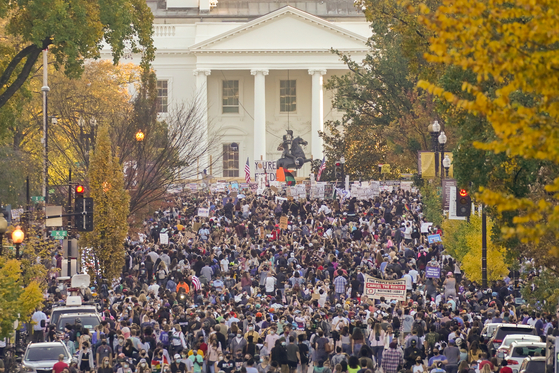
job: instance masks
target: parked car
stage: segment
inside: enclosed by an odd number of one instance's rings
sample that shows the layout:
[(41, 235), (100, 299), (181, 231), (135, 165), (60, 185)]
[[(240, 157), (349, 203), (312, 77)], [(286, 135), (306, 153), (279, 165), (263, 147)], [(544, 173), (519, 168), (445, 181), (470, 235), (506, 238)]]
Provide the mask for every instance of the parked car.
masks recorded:
[(521, 373), (543, 373), (545, 370), (545, 357), (541, 357), (537, 356), (539, 357), (529, 357), (525, 359), (522, 363), (518, 372)]
[(509, 350), (510, 345), (514, 342), (541, 342), (541, 338), (539, 336), (531, 335), (516, 334), (512, 334), (505, 337), (500, 345), (497, 350), (496, 355), (497, 359), (503, 359), (504, 356), (509, 354), (510, 348)]
[(502, 343), (505, 337), (509, 335), (537, 335), (536, 329), (532, 326), (520, 324), (501, 324), (494, 330), (492, 336), (487, 345), (491, 356), (495, 356), (496, 351)]
[(45, 342), (43, 343), (32, 343), (28, 345), (22, 361), (22, 373), (52, 373), (54, 364), (58, 362), (58, 358), (61, 353), (64, 357), (63, 361), (69, 365), (71, 361), (71, 356), (65, 345), (61, 342)]
[(483, 340), (487, 342), (491, 337), (494, 331), (498, 326), (503, 325), (503, 323), (488, 323), (486, 324), (485, 324), (482, 330), (480, 335)]
[(546, 349), (546, 344), (543, 342), (521, 341), (523, 342), (515, 342), (511, 343), (509, 352), (504, 358), (507, 362), (509, 367), (513, 370), (513, 373), (518, 373), (522, 364), (524, 360), (530, 357), (545, 357)]

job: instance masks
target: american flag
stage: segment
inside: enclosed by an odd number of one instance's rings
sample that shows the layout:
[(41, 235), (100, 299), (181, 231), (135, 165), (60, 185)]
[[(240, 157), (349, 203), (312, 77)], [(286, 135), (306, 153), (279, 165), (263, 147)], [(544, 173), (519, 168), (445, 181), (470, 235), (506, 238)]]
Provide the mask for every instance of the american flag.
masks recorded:
[(195, 291), (201, 290), (201, 283), (198, 277), (193, 275), (192, 276), (192, 284), (194, 288)]
[(246, 162), (244, 170), (245, 170), (245, 179), (246, 183), (250, 183), (251, 179), (250, 170), (249, 159), (247, 156), (247, 162)]
[(320, 181), (321, 175), (325, 168), (326, 168), (326, 163), (325, 158), (324, 156), (321, 166), (319, 168), (317, 176), (317, 181)]

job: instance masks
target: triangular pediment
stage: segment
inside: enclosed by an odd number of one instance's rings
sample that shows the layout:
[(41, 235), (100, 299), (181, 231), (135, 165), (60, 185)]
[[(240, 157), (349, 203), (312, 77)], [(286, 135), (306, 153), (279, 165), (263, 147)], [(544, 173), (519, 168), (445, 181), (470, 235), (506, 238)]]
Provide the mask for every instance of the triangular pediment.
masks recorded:
[(340, 50), (362, 51), (367, 49), (366, 45), (367, 37), (354, 33), (323, 19), (289, 6), (286, 6), (234, 29), (194, 45), (189, 49), (193, 52), (246, 51), (258, 52), (277, 51), (328, 51), (332, 48)]

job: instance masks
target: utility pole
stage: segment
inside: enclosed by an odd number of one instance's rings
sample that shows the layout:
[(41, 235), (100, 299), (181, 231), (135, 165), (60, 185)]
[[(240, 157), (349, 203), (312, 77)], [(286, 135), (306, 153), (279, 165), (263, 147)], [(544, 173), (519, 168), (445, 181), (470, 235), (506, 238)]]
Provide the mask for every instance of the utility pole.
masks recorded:
[(482, 286), (485, 290), (488, 286), (487, 277), (487, 219), (486, 215), (485, 206), (483, 205), (481, 206), (482, 210)]
[(43, 85), (41, 89), (43, 93), (43, 129), (44, 135), (43, 140), (44, 150), (43, 187), (43, 194), (45, 202), (45, 206), (48, 202), (49, 197), (48, 188), (49, 188), (48, 183), (49, 183), (48, 176), (48, 93), (50, 89), (48, 85), (48, 49), (43, 49)]

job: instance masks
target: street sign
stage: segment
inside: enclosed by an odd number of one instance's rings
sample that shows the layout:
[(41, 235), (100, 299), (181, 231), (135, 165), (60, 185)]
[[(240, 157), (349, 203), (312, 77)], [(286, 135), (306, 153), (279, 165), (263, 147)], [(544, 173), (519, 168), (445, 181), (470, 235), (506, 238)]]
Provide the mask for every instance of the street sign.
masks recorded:
[(53, 239), (59, 239), (57, 240), (63, 239), (68, 236), (68, 232), (64, 230), (60, 230), (62, 231), (51, 231), (51, 237), (55, 238)]
[(62, 227), (63, 225), (63, 220), (61, 216), (62, 214), (62, 206), (47, 206), (46, 209), (46, 216), (49, 217), (53, 217), (51, 218), (47, 218), (45, 221), (45, 226), (48, 227)]
[(32, 196), (31, 199), (33, 202), (34, 203), (43, 202), (45, 201), (45, 197), (43, 196)]

